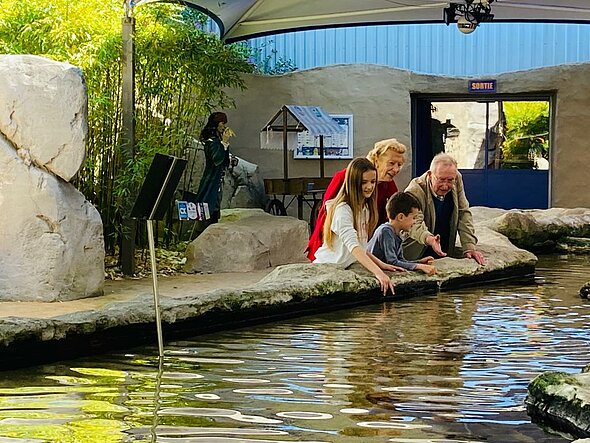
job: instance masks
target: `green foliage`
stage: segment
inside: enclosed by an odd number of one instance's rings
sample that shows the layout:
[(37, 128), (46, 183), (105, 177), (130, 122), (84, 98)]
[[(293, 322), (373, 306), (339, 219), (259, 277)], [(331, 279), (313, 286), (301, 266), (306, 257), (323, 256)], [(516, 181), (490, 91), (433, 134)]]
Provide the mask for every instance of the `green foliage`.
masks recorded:
[[(291, 60), (280, 57), (277, 58), (277, 50), (273, 49), (269, 55), (263, 56), (263, 49), (266, 44), (265, 44), (258, 48), (253, 48), (244, 44), (244, 49), (249, 56), (250, 61), (254, 65), (254, 69), (257, 74), (266, 75), (279, 75), (295, 71), (299, 68)], [(273, 42), (270, 40), (269, 44)]]
[(4, 53), (41, 55), (60, 61), (70, 62), (83, 70), (88, 90), (89, 103), (87, 153), (86, 162), (78, 175), (77, 186), (97, 207), (102, 215), (108, 246), (112, 249), (120, 233), (120, 223), (128, 196), (135, 196), (156, 151), (179, 156), (198, 134), (211, 110), (230, 107), (235, 104), (225, 91), (229, 88), (244, 88), (241, 74), (253, 71), (253, 66), (248, 62), (249, 52), (241, 45), (224, 45), (217, 36), (203, 31), (205, 16), (184, 6), (170, 3), (150, 3), (135, 9), (136, 23), (135, 47), (136, 61), (136, 146), (133, 160), (124, 165), (121, 153), (121, 56), (122, 50), (121, 27), (123, 8), (121, 0), (0, 0), (0, 50)]
[(548, 159), (549, 151), (549, 103), (545, 101), (536, 101), (532, 102), (504, 102), (503, 106), (506, 120), (506, 139), (503, 146), (504, 159), (510, 159), (542, 157)]

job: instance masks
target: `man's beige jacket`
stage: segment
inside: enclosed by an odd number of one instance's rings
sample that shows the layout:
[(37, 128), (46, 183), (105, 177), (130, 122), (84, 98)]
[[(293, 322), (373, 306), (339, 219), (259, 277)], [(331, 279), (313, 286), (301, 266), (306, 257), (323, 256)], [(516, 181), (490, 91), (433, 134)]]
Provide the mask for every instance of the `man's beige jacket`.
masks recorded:
[[(421, 258), (426, 248), (426, 238), (431, 235), (435, 225), (435, 216), (434, 196), (429, 183), (427, 172), (411, 181), (405, 191), (410, 193), (418, 200), (421, 210), (416, 222), (410, 231), (409, 236), (403, 243), (404, 257), (408, 260), (416, 260)], [(473, 219), (464, 190), (462, 176), (458, 172), (456, 181), (450, 193), (453, 199), (454, 205), (450, 223), (449, 250), (447, 255), (459, 258), (463, 257), (463, 253), (470, 250), (475, 250), (477, 242), (473, 224)], [(459, 235), (461, 248), (456, 246), (457, 232)]]

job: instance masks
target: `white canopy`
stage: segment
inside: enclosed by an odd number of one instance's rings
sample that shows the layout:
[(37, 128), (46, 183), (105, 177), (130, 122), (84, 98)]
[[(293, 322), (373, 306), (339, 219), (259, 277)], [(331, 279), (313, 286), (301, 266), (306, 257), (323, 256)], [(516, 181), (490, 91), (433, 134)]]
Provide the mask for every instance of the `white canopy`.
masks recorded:
[[(220, 27), (222, 40), (235, 41), (262, 35), (298, 30), (330, 27), (383, 24), (428, 23), (443, 23), (443, 8), (448, 7), (449, 1), (422, 0), (238, 0), (187, 0), (183, 2), (206, 13), (214, 19)], [(495, 16), (494, 21), (541, 22), (590, 22), (590, 0), (497, 0), (492, 3), (492, 12)], [(464, 0), (454, 0), (453, 3), (464, 3)], [(473, 0), (476, 4), (482, 0)]]

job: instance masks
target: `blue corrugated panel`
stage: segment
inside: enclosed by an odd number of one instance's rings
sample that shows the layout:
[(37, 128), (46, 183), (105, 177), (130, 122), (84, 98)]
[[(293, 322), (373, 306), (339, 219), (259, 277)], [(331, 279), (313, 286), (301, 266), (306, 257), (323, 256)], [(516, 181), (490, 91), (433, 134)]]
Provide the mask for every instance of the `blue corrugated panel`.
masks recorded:
[(590, 61), (590, 24), (540, 24), (484, 23), (470, 35), (461, 34), (454, 25), (447, 26), (438, 24), (377, 26), (356, 27), (296, 32), (252, 39), (248, 43), (253, 47), (261, 50), (262, 57), (270, 56), (273, 61), (279, 58), (291, 61), (300, 69), (344, 63), (366, 63), (379, 64), (426, 73), (461, 76), (491, 74), (569, 63)]

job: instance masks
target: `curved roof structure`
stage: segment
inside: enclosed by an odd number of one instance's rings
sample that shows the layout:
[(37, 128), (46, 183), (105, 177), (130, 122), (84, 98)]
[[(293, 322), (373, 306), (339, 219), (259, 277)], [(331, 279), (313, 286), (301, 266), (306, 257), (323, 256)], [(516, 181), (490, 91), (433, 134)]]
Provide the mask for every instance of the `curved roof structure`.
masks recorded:
[[(184, 0), (185, 4), (194, 7), (207, 14), (215, 20), (221, 29), (221, 38), (229, 42), (265, 35), (297, 30), (358, 25), (425, 23), (443, 23), (443, 10), (451, 2), (432, 0)], [(496, 0), (491, 3), (494, 21), (539, 22), (574, 22), (579, 23), (590, 22), (590, 2), (586, 0)], [(465, 0), (456, 0), (452, 3), (465, 3)], [(474, 4), (488, 0), (473, 0)]]

